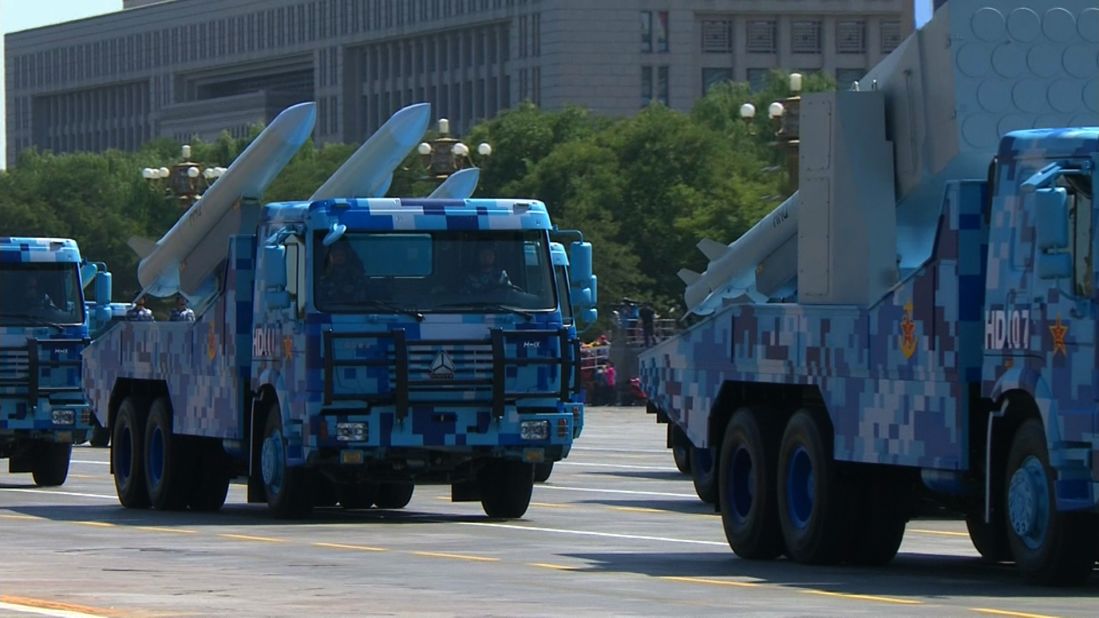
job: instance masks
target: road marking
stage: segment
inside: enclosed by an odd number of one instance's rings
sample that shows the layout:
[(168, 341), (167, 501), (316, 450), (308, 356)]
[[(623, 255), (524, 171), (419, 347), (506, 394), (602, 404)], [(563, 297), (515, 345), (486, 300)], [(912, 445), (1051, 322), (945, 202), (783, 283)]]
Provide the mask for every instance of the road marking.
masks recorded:
[(558, 465), (588, 467), (594, 467), (617, 468), (642, 470), (661, 471), (674, 471), (675, 469), (671, 466), (654, 466), (604, 463), (584, 462), (563, 460), (556, 462)]
[(582, 567), (547, 563), (528, 563), (528, 566), (563, 571), (575, 571), (580, 569)]
[(555, 485), (539, 485), (538, 487), (542, 489), (583, 492), (619, 494), (670, 497), (691, 498), (697, 500), (696, 494), (643, 491), (612, 489), (605, 489), (574, 487)]
[(637, 454), (641, 453), (656, 454), (665, 454), (670, 453), (670, 449), (647, 449), (621, 448), (610, 448), (588, 447), (573, 446), (570, 450), (575, 451), (606, 452)]
[(132, 526), (136, 529), (152, 532), (159, 532), (183, 534), (197, 534), (199, 531), (177, 528), (154, 526)]
[(964, 532), (935, 530), (929, 529), (909, 529), (910, 532), (932, 535), (949, 536), (964, 537), (968, 538), (969, 534)]
[(662, 514), (670, 512), (668, 511), (646, 507), (636, 507), (614, 506), (609, 506), (608, 509), (629, 512), (653, 513)]
[(95, 608), (53, 601), (4, 595), (0, 595), (0, 610), (6, 610), (65, 618), (99, 618), (116, 615), (112, 612)]
[(218, 536), (230, 539), (261, 542), (276, 543), (284, 543), (288, 540), (278, 538), (247, 535), (223, 533), (218, 534)]
[(96, 521), (74, 521), (75, 524), (97, 527), (115, 527), (115, 524), (110, 522)]
[(1048, 615), (1001, 610), (990, 608), (980, 608), (974, 607), (969, 609), (974, 612), (990, 615), (1005, 616), (1020, 618), (1054, 618), (1056, 617)]
[(117, 500), (117, 496), (113, 495), (90, 494), (84, 493), (37, 489), (13, 488), (0, 488), (0, 492), (16, 492), (66, 496), (83, 497), (112, 500)]
[(462, 560), (486, 562), (496, 562), (500, 560), (499, 558), (461, 554), (439, 552), (417, 551), (413, 551), (412, 554), (421, 556), (430, 557), (446, 558)]
[(331, 543), (317, 542), (312, 544), (317, 547), (339, 549), (355, 550), (373, 552), (382, 552), (389, 551), (385, 548), (373, 547), (370, 546), (347, 544)]
[(459, 525), (494, 527), (498, 528), (566, 534), (582, 536), (592, 536), (610, 538), (667, 542), (727, 547), (727, 543), (719, 542), (651, 536), (600, 532), (517, 525), (487, 522), (454, 522)]
[(534, 506), (542, 508), (556, 508), (563, 509), (574, 508), (574, 505), (558, 503), (536, 502), (531, 502), (529, 506)]
[(111, 462), (107, 461), (81, 460), (75, 460), (71, 460), (72, 463), (91, 464), (96, 465), (100, 465), (109, 466)]
[(762, 584), (752, 582), (748, 582), (721, 580), (706, 578), (675, 576), (662, 576), (661, 579), (671, 581), (706, 584), (711, 585), (734, 587), (753, 588), (762, 586)]
[(906, 605), (923, 605), (922, 601), (911, 599), (905, 599), (875, 595), (843, 593), (820, 590), (801, 590), (801, 594), (807, 594), (857, 600)]
[(28, 515), (14, 514), (0, 514), (0, 518), (6, 519), (19, 520), (34, 520), (45, 519), (40, 517)]

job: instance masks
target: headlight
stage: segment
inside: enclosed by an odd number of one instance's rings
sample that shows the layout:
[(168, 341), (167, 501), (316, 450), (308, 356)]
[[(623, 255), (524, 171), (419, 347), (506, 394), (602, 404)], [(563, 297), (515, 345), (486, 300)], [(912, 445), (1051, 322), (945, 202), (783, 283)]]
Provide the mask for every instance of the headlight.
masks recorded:
[(75, 422), (75, 415), (74, 411), (66, 409), (56, 409), (51, 411), (51, 420), (54, 425), (73, 425)]
[(520, 425), (520, 435), (522, 440), (544, 440), (548, 438), (549, 434), (549, 422), (545, 420), (531, 420), (527, 421), (522, 421)]
[(336, 426), (336, 432), (337, 440), (341, 441), (358, 442), (366, 441), (368, 434), (368, 427), (366, 423), (360, 422), (339, 422)]

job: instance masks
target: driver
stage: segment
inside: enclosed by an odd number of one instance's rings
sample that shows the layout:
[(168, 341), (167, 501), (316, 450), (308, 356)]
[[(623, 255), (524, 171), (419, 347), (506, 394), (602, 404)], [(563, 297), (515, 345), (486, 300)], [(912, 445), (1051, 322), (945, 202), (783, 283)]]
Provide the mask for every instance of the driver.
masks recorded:
[(39, 288), (37, 278), (31, 276), (27, 281), (24, 291), (23, 300), (27, 311), (36, 314), (41, 314), (51, 311), (56, 311), (57, 309), (50, 296)]
[(347, 241), (338, 241), (328, 249), (318, 287), (317, 292), (321, 302), (338, 302), (342, 300), (350, 300), (360, 297), (365, 283), (364, 267), (354, 250)]
[(472, 272), (468, 273), (466, 277), (466, 284), (469, 291), (476, 292), (486, 291), (498, 288), (505, 288), (513, 286), (506, 271), (496, 265), (496, 252), (492, 246), (486, 245), (478, 249), (476, 269)]

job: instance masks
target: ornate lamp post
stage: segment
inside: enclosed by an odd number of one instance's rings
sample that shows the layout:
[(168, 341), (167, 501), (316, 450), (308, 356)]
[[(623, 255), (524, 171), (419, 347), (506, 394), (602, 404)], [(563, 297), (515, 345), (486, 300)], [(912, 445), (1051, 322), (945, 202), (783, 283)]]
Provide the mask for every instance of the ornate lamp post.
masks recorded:
[(776, 146), (785, 151), (786, 165), (788, 176), (787, 194), (791, 194), (799, 189), (799, 147), (800, 143), (799, 134), (800, 99), (803, 76), (799, 73), (790, 73), (788, 86), (792, 96), (772, 103), (768, 106), (768, 115), (775, 128)]
[(212, 183), (227, 170), (222, 167), (205, 167), (200, 163), (191, 160), (191, 146), (183, 145), (181, 149), (181, 161), (175, 164), (170, 168), (165, 167), (157, 168), (143, 168), (142, 177), (150, 182), (163, 187), (166, 197), (178, 200), (181, 209), (185, 210), (195, 203)]
[[(470, 147), (450, 135), (448, 118), (440, 118), (438, 122), (438, 136), (431, 140), (423, 142), (418, 146), (417, 151), (428, 171), (428, 178), (438, 181), (443, 181), (456, 171), (474, 165)], [(481, 143), (476, 148), (476, 154), (482, 158), (492, 155), (492, 146), (487, 143)]]

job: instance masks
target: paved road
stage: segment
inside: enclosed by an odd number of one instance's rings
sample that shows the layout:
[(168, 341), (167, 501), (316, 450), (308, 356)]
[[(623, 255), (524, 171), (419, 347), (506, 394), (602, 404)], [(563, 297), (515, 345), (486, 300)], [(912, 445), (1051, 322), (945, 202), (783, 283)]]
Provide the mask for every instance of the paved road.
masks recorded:
[(0, 615), (106, 616), (436, 614), (491, 615), (746, 615), (877, 616), (1094, 616), (1099, 606), (1099, 573), (1085, 588), (1064, 590), (1024, 587), (1010, 567), (981, 565), (959, 521), (925, 520), (911, 522), (899, 557), (886, 569), (805, 567), (784, 561), (754, 562), (737, 559), (725, 545), (719, 517), (696, 499), (689, 479), (677, 473), (663, 444), (663, 431), (639, 408), (594, 408), (589, 411), (586, 430), (570, 458), (557, 466), (549, 483), (538, 486), (527, 517), (516, 521), (487, 521), (477, 503), (450, 504), (448, 487), (419, 487), (410, 506), (402, 511), (348, 511), (327, 508), (305, 522), (287, 523), (268, 518), (263, 505), (245, 505), (243, 486), (233, 486), (226, 509), (216, 515), (123, 510), (117, 503), (104, 449), (77, 447), (68, 483), (58, 489), (38, 490), (27, 475), (0, 472)]

